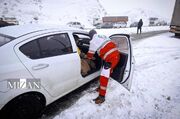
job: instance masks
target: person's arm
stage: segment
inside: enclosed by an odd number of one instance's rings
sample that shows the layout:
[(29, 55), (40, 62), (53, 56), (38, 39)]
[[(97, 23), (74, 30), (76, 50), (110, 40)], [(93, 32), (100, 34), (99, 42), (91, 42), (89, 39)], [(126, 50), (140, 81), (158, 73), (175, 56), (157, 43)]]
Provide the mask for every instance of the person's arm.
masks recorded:
[(93, 59), (93, 57), (97, 49), (95, 46), (97, 45), (93, 44), (95, 43), (93, 42), (97, 40), (96, 36), (93, 36), (92, 40), (90, 41), (89, 50), (87, 54), (87, 58), (89, 59)]

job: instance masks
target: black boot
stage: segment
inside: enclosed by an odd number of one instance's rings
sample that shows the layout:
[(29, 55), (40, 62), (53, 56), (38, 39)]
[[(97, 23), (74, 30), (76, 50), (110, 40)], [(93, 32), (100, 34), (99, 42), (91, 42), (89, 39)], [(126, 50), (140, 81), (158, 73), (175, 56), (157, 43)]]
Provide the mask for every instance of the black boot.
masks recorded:
[(95, 101), (96, 104), (100, 104), (104, 102), (105, 100), (105, 96), (102, 96), (100, 95), (95, 99), (92, 100)]

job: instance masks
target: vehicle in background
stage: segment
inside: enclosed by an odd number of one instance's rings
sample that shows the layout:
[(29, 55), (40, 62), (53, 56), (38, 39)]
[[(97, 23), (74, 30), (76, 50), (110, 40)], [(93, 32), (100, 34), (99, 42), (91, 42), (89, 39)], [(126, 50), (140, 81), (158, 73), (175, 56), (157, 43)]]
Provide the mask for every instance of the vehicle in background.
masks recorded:
[(170, 32), (175, 33), (175, 36), (180, 36), (180, 0), (176, 0), (174, 10), (171, 21), (170, 28)]
[(127, 25), (128, 20), (128, 16), (104, 16), (106, 17), (102, 17), (102, 23), (103, 21), (102, 27), (105, 28), (117, 28), (126, 27)]
[(150, 17), (149, 20), (149, 26), (156, 26), (157, 21), (158, 23), (158, 18), (156, 17)]
[[(68, 27), (55, 26), (55, 27), (40, 25), (17, 25), (0, 28), (0, 55), (1, 59), (0, 66), (0, 117), (3, 119), (7, 119), (4, 117), (10, 117), (14, 119), (36, 119), (38, 115), (40, 115), (45, 106), (46, 106), (63, 96), (83, 85), (94, 79), (100, 75), (101, 68), (103, 65), (102, 60), (96, 52), (94, 60), (90, 60), (93, 65), (95, 66), (91, 66), (85, 75), (82, 71), (83, 70), (82, 60), (86, 60), (79, 54), (79, 50), (83, 53), (87, 53), (89, 49), (90, 40), (91, 40), (88, 32), (83, 30), (75, 29)], [(129, 90), (131, 86), (132, 82), (132, 76), (134, 68), (134, 60), (130, 35), (126, 34), (112, 34), (108, 37), (115, 42), (120, 52), (120, 60), (113, 72), (111, 78), (117, 81), (124, 87)], [(35, 87), (32, 85), (37, 81), (41, 81), (39, 86), (35, 85)], [(16, 86), (18, 84), (21, 86)]]
[(9, 25), (13, 25), (15, 24), (10, 24), (4, 21), (1, 21), (0, 19), (0, 27), (11, 26)]
[(127, 24), (126, 22), (118, 22), (113, 24), (113, 28), (124, 28), (128, 25)]
[(101, 23), (96, 25), (95, 24), (96, 29), (100, 29), (102, 25)]
[(18, 23), (17, 19), (13, 17), (1, 17), (0, 20), (0, 27), (3, 27), (13, 25), (17, 25)]
[(156, 24), (156, 26), (166, 26), (167, 24), (167, 22), (163, 20), (162, 21), (158, 21)]
[(99, 18), (93, 18), (93, 26), (99, 26), (97, 25), (102, 24), (102, 20)]
[(113, 23), (102, 23), (101, 26), (101, 28), (113, 28)]
[(70, 27), (72, 27), (82, 29), (84, 29), (84, 25), (83, 25), (79, 22), (70, 22), (66, 24)]
[(150, 17), (149, 20), (149, 26), (164, 26), (169, 24), (164, 20), (161, 18), (154, 17)]
[(130, 27), (137, 27), (138, 26), (138, 22), (134, 22), (130, 24)]
[(123, 22), (127, 23), (128, 21), (128, 16), (106, 16), (102, 18), (103, 23), (114, 23)]

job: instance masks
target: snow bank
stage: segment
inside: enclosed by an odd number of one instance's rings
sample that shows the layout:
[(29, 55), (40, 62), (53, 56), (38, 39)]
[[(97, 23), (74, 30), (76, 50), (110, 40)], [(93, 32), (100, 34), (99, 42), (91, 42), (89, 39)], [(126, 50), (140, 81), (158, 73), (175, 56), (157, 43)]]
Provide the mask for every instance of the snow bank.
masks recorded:
[(117, 81), (111, 80), (109, 81), (106, 99), (106, 102), (99, 106), (92, 103), (91, 104), (91, 100), (99, 94), (86, 91), (82, 97), (72, 106), (54, 117), (54, 119), (87, 119), (85, 118), (92, 119), (144, 119), (178, 119), (180, 116), (180, 72), (180, 39), (174, 38), (172, 33), (168, 33), (153, 37), (143, 40), (140, 42), (134, 43), (134, 54), (136, 62), (136, 65), (134, 73), (132, 88), (131, 92), (129, 92), (116, 82)]

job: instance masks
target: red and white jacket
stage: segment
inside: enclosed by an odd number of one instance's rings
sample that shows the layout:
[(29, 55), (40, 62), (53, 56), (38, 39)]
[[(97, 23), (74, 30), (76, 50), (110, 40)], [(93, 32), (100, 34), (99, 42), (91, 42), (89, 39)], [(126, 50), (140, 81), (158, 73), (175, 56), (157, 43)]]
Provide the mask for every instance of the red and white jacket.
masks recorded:
[(90, 45), (89, 50), (87, 54), (87, 56), (89, 59), (93, 59), (92, 58), (96, 51), (97, 51), (98, 55), (105, 61), (107, 62), (111, 62), (112, 59), (118, 55), (119, 55), (119, 52), (117, 47), (115, 43), (108, 38), (108, 37), (95, 34), (90, 42)]

